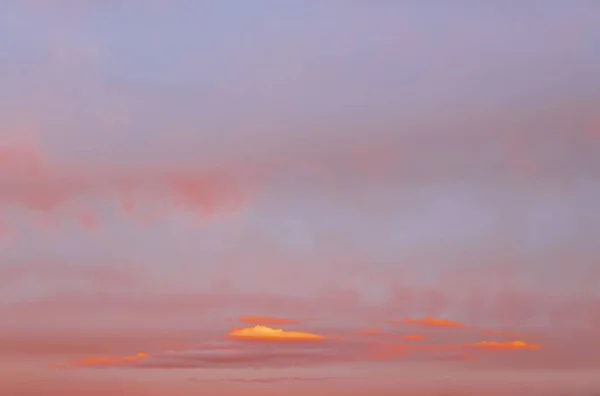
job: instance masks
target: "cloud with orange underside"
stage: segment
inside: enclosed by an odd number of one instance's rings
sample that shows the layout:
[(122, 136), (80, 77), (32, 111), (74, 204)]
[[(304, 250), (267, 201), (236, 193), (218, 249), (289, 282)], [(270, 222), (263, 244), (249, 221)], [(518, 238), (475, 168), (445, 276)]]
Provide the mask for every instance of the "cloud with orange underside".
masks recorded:
[(531, 350), (529, 351), (539, 350), (541, 347), (537, 344), (533, 344), (522, 341), (482, 341), (467, 345), (470, 348), (488, 351), (510, 351)]
[(268, 325), (281, 325), (294, 324), (298, 324), (299, 322), (298, 320), (283, 318), (278, 318), (262, 316), (243, 316), (239, 318), (239, 322), (246, 324), (263, 325), (263, 326)]
[(281, 329), (277, 329), (266, 326), (256, 325), (257, 326), (247, 328), (235, 329), (228, 333), (228, 338), (236, 340), (250, 341), (287, 342), (310, 342), (321, 341), (325, 339), (324, 336), (307, 332), (293, 331), (289, 331)]
[(523, 341), (507, 341), (503, 342), (491, 341), (479, 341), (481, 342), (467, 343), (462, 345), (454, 344), (426, 345), (390, 345), (386, 346), (387, 349), (399, 352), (422, 351), (455, 351), (461, 349), (475, 349), (483, 351), (513, 351), (528, 350), (532, 351), (541, 349), (540, 345), (527, 343)]
[(521, 341), (480, 341), (480, 342), (457, 344), (384, 344), (375, 345), (370, 352), (368, 357), (378, 360), (414, 359), (418, 360), (423, 359), (429, 359), (441, 361), (463, 361), (465, 362), (477, 360), (478, 356), (476, 352), (484, 353), (503, 352), (534, 351), (541, 349), (540, 345), (528, 343)]
[(465, 328), (465, 325), (460, 323), (448, 320), (442, 319), (437, 319), (429, 317), (426, 317), (422, 319), (405, 319), (401, 321), (389, 321), (389, 323), (394, 324), (401, 324), (432, 328)]

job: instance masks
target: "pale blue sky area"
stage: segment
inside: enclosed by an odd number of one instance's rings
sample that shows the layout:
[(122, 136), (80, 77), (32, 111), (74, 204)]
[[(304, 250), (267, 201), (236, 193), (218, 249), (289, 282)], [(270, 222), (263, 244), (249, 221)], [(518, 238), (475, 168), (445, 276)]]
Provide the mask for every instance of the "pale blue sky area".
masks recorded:
[[(600, 125), (600, 3), (596, 1), (455, 1), (132, 1), (62, 2), (56, 6), (42, 2), (9, 0), (0, 2), (0, 136), (13, 136), (25, 126), (35, 131), (50, 159), (63, 162), (113, 164), (198, 162), (221, 156), (237, 159), (244, 153), (250, 163), (274, 162), (272, 182), (262, 187), (256, 201), (238, 218), (217, 221), (213, 228), (193, 228), (175, 213), (167, 223), (142, 232), (122, 219), (107, 216), (102, 220), (109, 229), (103, 236), (90, 236), (71, 231), (49, 237), (33, 229), (18, 248), (1, 253), (14, 258), (47, 257), (143, 262), (169, 272), (173, 262), (191, 261), (207, 267), (232, 246), (250, 250), (249, 235), (293, 251), (290, 255), (310, 255), (317, 235), (336, 235), (340, 243), (358, 247), (377, 265), (399, 268), (409, 262), (426, 278), (434, 279), (440, 266), (491, 263), (486, 251), (517, 250), (515, 262), (534, 270), (548, 265), (549, 249), (578, 249), (585, 252), (579, 264), (586, 267), (599, 252), (592, 235), (599, 231), (598, 140), (586, 141)], [(284, 158), (298, 154), (304, 161), (329, 164), (349, 148), (378, 143), (390, 150), (388, 173), (379, 181), (343, 169), (333, 185), (301, 174), (287, 173)], [(502, 174), (498, 150), (508, 135), (523, 143), (524, 157), (531, 155), (545, 174)], [(248, 280), (263, 258), (248, 259)], [(306, 267), (323, 263), (316, 259)]]

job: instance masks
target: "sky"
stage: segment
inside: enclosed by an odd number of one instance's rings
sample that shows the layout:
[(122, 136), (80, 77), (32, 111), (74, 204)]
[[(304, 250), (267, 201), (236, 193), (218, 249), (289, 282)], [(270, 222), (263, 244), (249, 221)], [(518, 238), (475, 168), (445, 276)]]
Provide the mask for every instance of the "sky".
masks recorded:
[(134, 396), (335, 395), (587, 395), (600, 390), (600, 35), (600, 1), (387, 1), (3, 0), (0, 9), (0, 394), (11, 396), (129, 395)]

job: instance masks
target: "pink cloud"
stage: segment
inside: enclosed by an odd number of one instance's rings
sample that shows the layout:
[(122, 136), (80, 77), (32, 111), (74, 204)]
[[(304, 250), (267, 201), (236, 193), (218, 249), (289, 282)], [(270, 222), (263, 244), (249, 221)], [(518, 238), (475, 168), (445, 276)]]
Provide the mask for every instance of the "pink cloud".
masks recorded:
[(136, 203), (133, 196), (143, 207), (156, 201), (166, 203), (169, 210), (184, 210), (203, 215), (211, 215), (216, 213), (237, 211), (249, 197), (248, 181), (250, 175), (242, 170), (231, 169), (231, 163), (228, 167), (203, 165), (197, 166), (148, 164), (144, 166), (74, 163), (52, 160), (35, 145), (26, 142), (26, 144), (0, 146), (0, 181), (3, 185), (3, 192), (0, 201), (0, 207), (14, 205), (21, 208), (46, 213), (56, 213), (60, 210), (61, 216), (71, 212), (86, 229), (95, 228), (98, 222), (97, 215), (88, 209), (83, 212), (73, 211), (74, 206), (79, 207), (87, 200), (106, 200), (119, 202), (124, 213), (131, 216), (135, 213)]

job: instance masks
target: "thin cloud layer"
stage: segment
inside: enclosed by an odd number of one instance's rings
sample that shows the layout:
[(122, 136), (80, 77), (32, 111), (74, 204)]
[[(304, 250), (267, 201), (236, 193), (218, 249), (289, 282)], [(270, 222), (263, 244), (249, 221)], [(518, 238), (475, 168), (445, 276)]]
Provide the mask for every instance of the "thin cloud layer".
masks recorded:
[[(517, 352), (521, 351), (536, 352), (541, 349), (540, 345), (527, 343), (522, 341), (481, 341), (461, 342), (455, 333), (449, 333), (451, 342), (425, 342), (425, 337), (403, 336), (389, 337), (390, 333), (380, 332), (362, 332), (329, 338), (311, 333), (287, 331), (257, 325), (251, 328), (233, 330), (227, 334), (230, 341), (220, 341), (206, 342), (192, 346), (147, 353), (143, 352), (128, 356), (98, 357), (84, 357), (71, 364), (54, 364), (55, 368), (186, 368), (295, 367), (305, 367), (343, 363), (350, 364), (364, 362), (401, 361), (406, 363), (428, 361), (434, 361), (458, 364), (478, 361), (478, 355), (498, 352)], [(377, 340), (373, 340), (372, 335), (378, 335)], [(258, 343), (241, 341), (264, 341)], [(403, 339), (409, 343), (400, 344)]]

